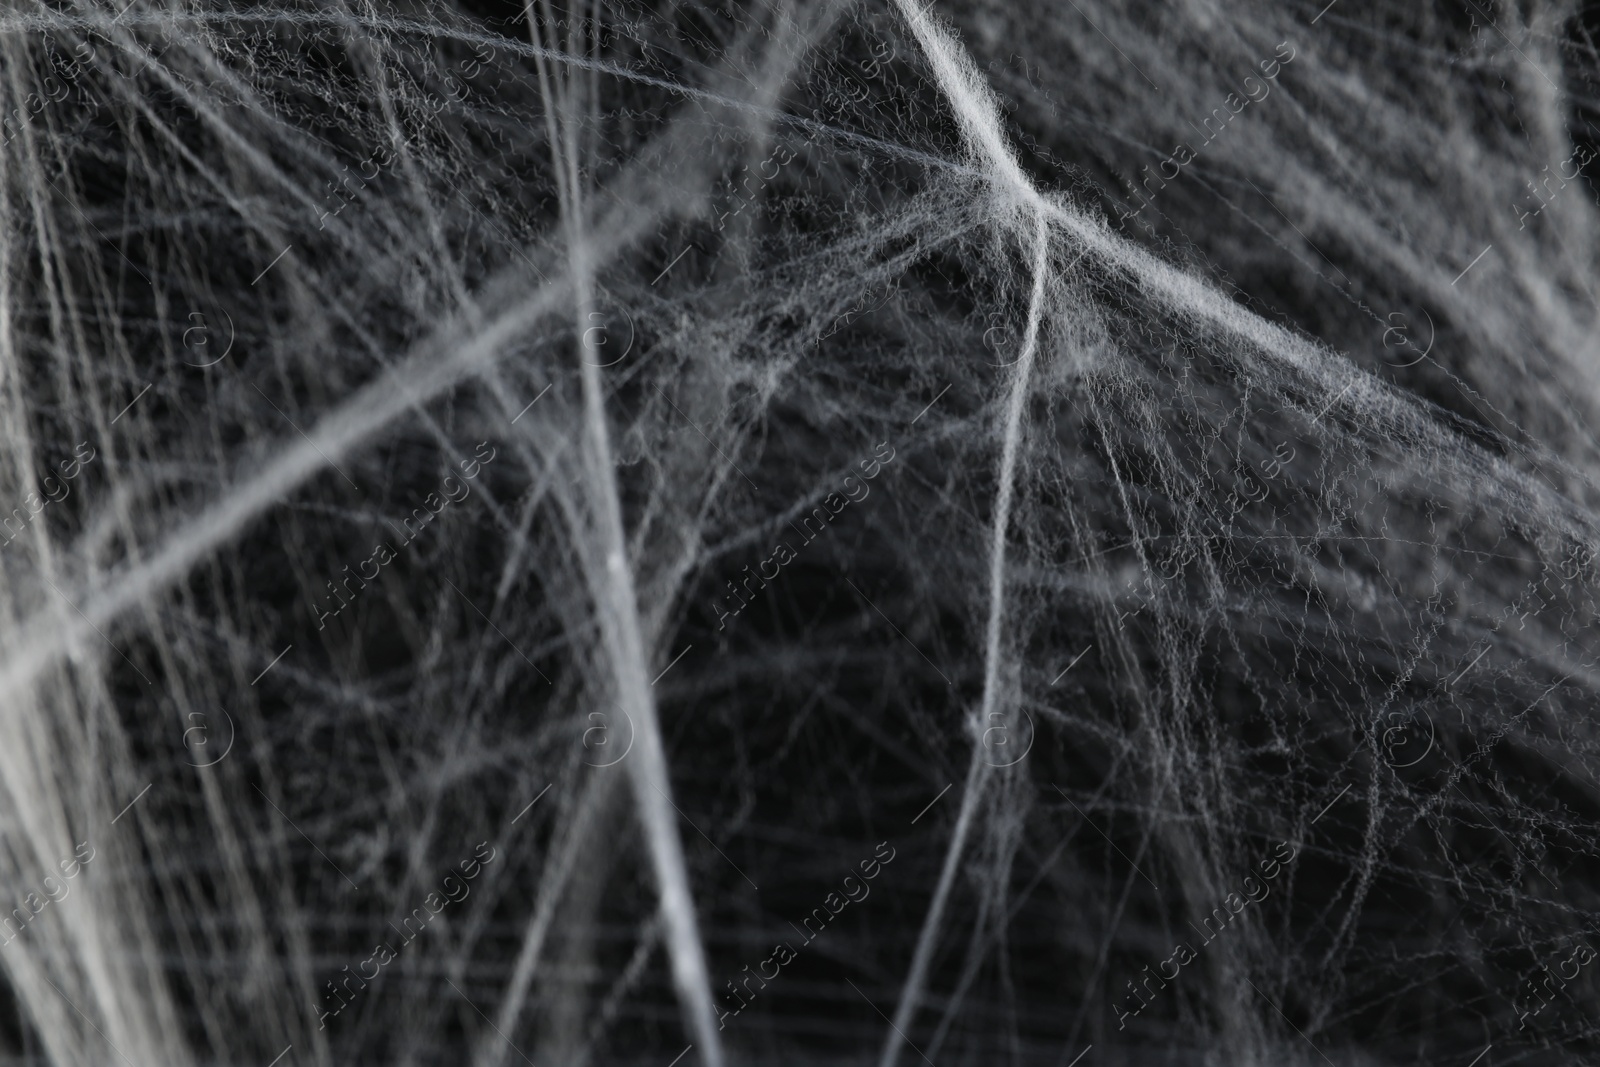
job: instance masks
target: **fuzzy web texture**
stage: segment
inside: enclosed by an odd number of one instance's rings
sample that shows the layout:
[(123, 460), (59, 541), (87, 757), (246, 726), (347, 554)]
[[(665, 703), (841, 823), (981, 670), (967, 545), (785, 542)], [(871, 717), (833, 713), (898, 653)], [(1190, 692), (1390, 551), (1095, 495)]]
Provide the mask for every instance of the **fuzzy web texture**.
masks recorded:
[(1574, 3), (875, 2), (245, 5), (10, 3), (0, 37), (0, 887), (0, 1057), (22, 1064), (1073, 1064), (1565, 1064), (1598, 1061), (1600, 740), (1595, 728), (1599, 369), (1594, 18)]

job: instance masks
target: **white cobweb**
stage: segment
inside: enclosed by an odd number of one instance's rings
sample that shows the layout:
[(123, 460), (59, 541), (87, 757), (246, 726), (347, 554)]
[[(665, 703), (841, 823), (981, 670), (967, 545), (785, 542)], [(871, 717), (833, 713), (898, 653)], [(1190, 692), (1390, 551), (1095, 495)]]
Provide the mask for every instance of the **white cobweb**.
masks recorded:
[(939, 1063), (1572, 1063), (1594, 1057), (1595, 700), (1595, 197), (1587, 176), (1595, 51), (1575, 5), (968, 4), (277, 5), (135, 4), (13, 5), (3, 17), (0, 287), (4, 636), (0, 760), (5, 1054), (23, 1063)]

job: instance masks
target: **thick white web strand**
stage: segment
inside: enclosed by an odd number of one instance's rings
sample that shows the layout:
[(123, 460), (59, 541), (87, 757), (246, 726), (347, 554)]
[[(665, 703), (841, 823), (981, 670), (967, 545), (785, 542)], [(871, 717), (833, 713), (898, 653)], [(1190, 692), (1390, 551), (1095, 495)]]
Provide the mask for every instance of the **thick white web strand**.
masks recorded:
[[(357, 398), (348, 407), (351, 416), (329, 419), (271, 470), (192, 527), (189, 535), (170, 540), (165, 554), (135, 571), (106, 599), (92, 600), (81, 618), (64, 620), (54, 610), (48, 612), (54, 635), (23, 627), (35, 639), (55, 646), (50, 652), (25, 651), (19, 655), (30, 678), (37, 678), (55, 652), (82, 643), (78, 628), (95, 629), (94, 617), (105, 623), (120, 610), (145, 602), (159, 585), (181, 576), (193, 561), (224, 541), (268, 501), (279, 497), (284, 488), (341, 457), (365, 436), (401, 412), (453, 384), (462, 373), (473, 371), (509, 336), (550, 309), (552, 296), (541, 292), (544, 303), (521, 308), (490, 327), (484, 336), (459, 350), (458, 363), (441, 365), (432, 352)], [(112, 1030), (112, 1039), (144, 1058), (175, 1060), (175, 1049), (170, 1056), (153, 1052), (148, 1039), (134, 1040), (119, 1023)], [(98, 983), (100, 1008), (104, 1018), (120, 1018), (119, 998), (127, 998), (128, 989), (112, 994), (103, 981)], [(60, 1014), (54, 1005), (39, 1004), (41, 1019), (53, 1019)], [(52, 1034), (71, 1032), (72, 1026), (51, 1026)], [(130, 915), (138, 914), (132, 900), (122, 902)], [(650, 220), (636, 217), (630, 221), (640, 228)], [(604, 239), (593, 246), (595, 252), (607, 248)], [(44, 819), (33, 819), (30, 826), (44, 826)], [(38, 983), (21, 983), (26, 988), (36, 988)]]
[[(1376, 402), (1409, 425), (1404, 428), (1419, 431), (1445, 445), (1425, 424), (1403, 405), (1396, 405), (1385, 391), (1373, 389), (1366, 378), (1320, 352), (1231, 305), (1200, 284), (1137, 252), (1129, 252), (1104, 239), (1090, 241), (1104, 257), (1124, 267), (1137, 263), (1144, 269), (1131, 271), (1137, 283), (1146, 286), (1162, 303), (1183, 314), (1200, 314), (1257, 344), (1269, 358), (1288, 357), (1296, 371), (1313, 371), (1322, 388), (1317, 391), (1330, 403), (1349, 399), (1358, 406)], [(1236, 1047), (1252, 1049), (1251, 1057), (1263, 1052), (1259, 1032), (1245, 1023), (1249, 1012), (1242, 999), (1235, 999), (1227, 1015), (1235, 1020)], [(1567, 508), (1549, 497), (1545, 505), (1532, 507), (1565, 527), (1565, 532), (1579, 535), (1589, 524), (1585, 521), (1570, 523), (1555, 517)], [(1510, 484), (1521, 508), (1533, 503), (1522, 497), (1527, 483), (1511, 469), (1502, 466), (1497, 473)], [(958, 853), (969, 827), (969, 809), (964, 805), (953, 832), (952, 853)], [(1207, 879), (1196, 885), (1192, 896), (1199, 899), (1218, 889), (1216, 880)], [(1080, 219), (1068, 217), (1080, 236), (1089, 239), (1100, 236)], [(933, 914), (937, 917), (943, 904), (946, 882), (944, 878), (935, 892)], [(913, 964), (913, 989), (920, 978), (921, 947)], [(1374, 868), (1377, 856), (1369, 852), (1362, 865), (1368, 873)], [(1465, 494), (1472, 481), (1453, 478)], [(908, 1022), (904, 1011), (896, 1020), (897, 1028)], [(890, 1035), (890, 1048), (897, 1047), (899, 1037)], [(921, 946), (927, 946), (928, 931), (925, 927)], [(1543, 495), (1542, 486), (1531, 491)]]
[(990, 550), (990, 600), (986, 629), (983, 691), (977, 721), (969, 727), (974, 747), (951, 840), (880, 1060), (880, 1067), (896, 1067), (906, 1032), (912, 1025), (948, 899), (991, 768), (984, 758), (980, 741), (997, 714), (1007, 723), (1015, 723), (1014, 709), (1001, 706), (1002, 643), (1005, 615), (1006, 542), (1010, 534), (1011, 505), (1024, 408), (1029, 393), (1048, 284), (1050, 229), (1043, 201), (1023, 175), (1001, 133), (993, 97), (983, 88), (963, 51), (911, 0), (897, 0), (898, 7), (922, 45), (960, 122), (978, 167), (992, 171), (991, 181), (1005, 215), (1032, 221), (1032, 288), (1021, 351), (1012, 375), (1001, 435), (1003, 440)]
[[(118, 576), (107, 588), (78, 590), (91, 593), (77, 619), (65, 619), (52, 607), (47, 613), (55, 622), (18, 627), (27, 640), (0, 664), (0, 685), (25, 687), (67, 650), (86, 641), (86, 634), (146, 600), (183, 575), (196, 560), (240, 531), (246, 523), (297, 485), (335, 465), (395, 419), (486, 368), (511, 339), (557, 309), (569, 280), (564, 278), (522, 297), (522, 303), (481, 326), (468, 342), (430, 341), (421, 351), (324, 418), (303, 439), (288, 438), (276, 458), (261, 472), (251, 475), (205, 513), (171, 535), (156, 556)], [(648, 230), (658, 217), (652, 213), (629, 217), (620, 232), (594, 231), (589, 239), (594, 254), (614, 253)], [(453, 323), (441, 336), (450, 336), (460, 327)]]
[[(121, 994), (124, 989), (146, 983), (150, 976), (135, 961), (147, 958), (153, 946), (144, 918), (142, 895), (137, 888), (127, 895), (134, 904), (125, 922), (105, 922), (101, 911), (78, 923), (41, 932), (39, 957), (10, 960), (24, 1011), (42, 1022), (41, 1035), (51, 1056), (62, 1062), (80, 1061), (95, 1055), (97, 1042), (86, 1035), (73, 998), (88, 1005), (117, 1044), (149, 1057), (164, 1052), (160, 1030), (171, 1025), (174, 1012), (159, 983), (137, 1006)], [(59, 687), (48, 693), (14, 692), (3, 722), (5, 760), (0, 770), (7, 794), (4, 881), (15, 888), (37, 882), (41, 869), (58, 880), (67, 868), (55, 869), (73, 856), (75, 836), (85, 831), (80, 815), (85, 806), (98, 807), (109, 799), (98, 781), (75, 782), (69, 771), (75, 753), (106, 745), (115, 752), (123, 742), (96, 720), (95, 709), (106, 697), (92, 676), (81, 701), (55, 672)], [(12, 285), (20, 258), (9, 242), (0, 254), (0, 357), (4, 363), (7, 439), (14, 449), (8, 487), (24, 486), (38, 457), (28, 429)], [(34, 531), (46, 582), (66, 582), (61, 560)], [(10, 581), (5, 582), (7, 615), (15, 625), (18, 597)], [(8, 92), (21, 96), (20, 67), (7, 64)], [(13, 157), (0, 162), (0, 181), (9, 186), (15, 175)], [(53, 880), (34, 889), (53, 897), (65, 887)], [(47, 960), (71, 961), (65, 968), (49, 967)], [(62, 995), (57, 981), (72, 991)], [(55, 612), (70, 610), (58, 601)]]
[[(560, 137), (550, 136), (555, 169), (567, 175), (560, 185), (575, 310), (574, 327), (581, 339), (584, 456), (592, 498), (587, 508), (593, 517), (575, 536), (595, 538), (599, 567), (587, 575), (610, 659), (610, 674), (618, 701), (634, 727), (635, 758), (628, 764), (637, 810), (650, 849), (675, 984), (706, 1067), (722, 1067), (723, 1059), (705, 958), (681, 842), (657, 711), (648, 677), (657, 650), (647, 646), (640, 620), (638, 591), (630, 565), (617, 485), (599, 348), (588, 329), (593, 311), (595, 258), (584, 222), (585, 208), (578, 150), (578, 115), (586, 95), (566, 79), (558, 92)], [(549, 80), (541, 60), (540, 82), (549, 98)], [(527, 10), (530, 29), (536, 25), (530, 0)]]

